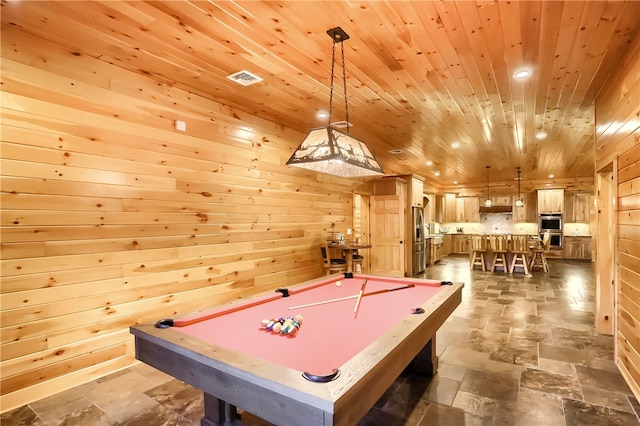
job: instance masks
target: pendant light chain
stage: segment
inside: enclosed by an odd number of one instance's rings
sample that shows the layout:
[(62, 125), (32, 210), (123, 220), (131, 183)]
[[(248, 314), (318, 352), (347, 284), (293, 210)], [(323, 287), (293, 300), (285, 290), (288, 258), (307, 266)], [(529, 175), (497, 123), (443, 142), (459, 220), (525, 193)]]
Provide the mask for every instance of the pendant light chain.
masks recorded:
[[(341, 53), (341, 62), (343, 74), (343, 86), (345, 105), (345, 113), (346, 117), (347, 129), (346, 133), (349, 134), (350, 132), (349, 118), (348, 105), (347, 90), (346, 75), (345, 58), (344, 49), (344, 41), (342, 40), (340, 41)], [(331, 75), (330, 84), (329, 117), (329, 125), (331, 125), (331, 122), (333, 110), (334, 78), (335, 74), (335, 57), (336, 45), (338, 42), (334, 39), (332, 47)]]
[(344, 92), (345, 106), (345, 117), (347, 125), (347, 134), (351, 133), (350, 132), (349, 114), (348, 109), (347, 89), (346, 74), (345, 60), (344, 49), (344, 44), (345, 43), (341, 42), (342, 59), (343, 81)]
[[(384, 175), (384, 172), (369, 149), (364, 142), (349, 135), (349, 119), (345, 59), (345, 54), (343, 42), (351, 37), (339, 26), (326, 31), (332, 40), (330, 87), (328, 115), (328, 122), (326, 126), (311, 129), (285, 164), (316, 172), (328, 174), (345, 178), (355, 178)], [(336, 43), (341, 43), (341, 62), (343, 69), (342, 73), (344, 85), (345, 109), (347, 128), (346, 132), (342, 130), (342, 122), (335, 122), (336, 127), (331, 126), (334, 118), (333, 98), (335, 89), (336, 68), (340, 63), (336, 64)]]
[(521, 176), (520, 178), (521, 172), (520, 167), (517, 168), (518, 178), (518, 199), (520, 199), (520, 184)]
[(489, 172), (490, 166), (487, 166), (487, 199), (490, 200), (490, 187)]
[(334, 40), (332, 47), (332, 56), (331, 67), (330, 90), (329, 111), (329, 115), (328, 119), (329, 125), (331, 124), (333, 100), (334, 84), (334, 78), (335, 56), (335, 47), (336, 43)]
[(517, 168), (518, 179), (517, 177), (518, 183), (518, 193), (517, 198), (515, 204), (515, 206), (519, 208), (524, 207), (524, 203), (521, 196), (521, 168), (519, 165)]
[(489, 182), (490, 184), (489, 175), (490, 166), (486, 166), (487, 172), (487, 198), (485, 201), (485, 206), (488, 207), (492, 207), (492, 202), (490, 198), (490, 187)]

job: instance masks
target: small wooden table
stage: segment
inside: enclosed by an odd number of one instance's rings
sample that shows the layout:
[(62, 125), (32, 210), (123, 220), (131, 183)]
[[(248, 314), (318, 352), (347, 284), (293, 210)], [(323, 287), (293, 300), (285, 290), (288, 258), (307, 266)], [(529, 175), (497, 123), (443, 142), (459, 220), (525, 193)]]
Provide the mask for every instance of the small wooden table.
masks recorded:
[(329, 248), (342, 250), (342, 252), (345, 256), (347, 263), (347, 272), (353, 272), (353, 254), (354, 250), (365, 249), (371, 248), (371, 244), (359, 243), (352, 241), (346, 241), (343, 243), (329, 243), (328, 246)]

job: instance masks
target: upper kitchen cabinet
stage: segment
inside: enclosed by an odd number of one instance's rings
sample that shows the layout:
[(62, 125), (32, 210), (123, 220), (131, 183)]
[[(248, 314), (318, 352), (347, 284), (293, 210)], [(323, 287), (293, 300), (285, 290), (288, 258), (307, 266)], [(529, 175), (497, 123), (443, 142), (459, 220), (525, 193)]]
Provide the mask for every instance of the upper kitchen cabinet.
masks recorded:
[(479, 197), (461, 197), (456, 199), (456, 218), (455, 222), (473, 222), (475, 223), (480, 221), (479, 212)]
[(435, 198), (436, 206), (435, 212), (436, 212), (435, 218), (435, 222), (442, 223), (445, 221), (445, 208), (446, 210), (445, 196), (443, 195), (435, 195), (434, 198)]
[(423, 204), (423, 192), (424, 186), (422, 177), (416, 175), (412, 175), (410, 180), (408, 179), (410, 187), (409, 189), (410, 197), (410, 201), (411, 207), (425, 207)]
[(586, 193), (571, 193), (567, 192), (565, 195), (565, 222), (589, 223), (591, 216), (591, 208), (593, 204), (593, 195)]
[(521, 194), (521, 199), (523, 203), (523, 207), (517, 207), (516, 202), (518, 198), (517, 196), (513, 196), (512, 199), (513, 223), (532, 222), (537, 222), (536, 196), (534, 192), (530, 194)]
[(511, 206), (512, 204), (512, 198), (509, 196), (492, 196), (490, 197), (493, 206)]
[(423, 197), (424, 219), (426, 223), (436, 222), (436, 205), (437, 203), (435, 194), (425, 193)]
[(456, 198), (455, 194), (447, 193), (444, 197), (444, 222), (451, 223), (457, 221), (456, 208)]
[(564, 190), (562, 189), (537, 190), (537, 210), (538, 214), (564, 214)]

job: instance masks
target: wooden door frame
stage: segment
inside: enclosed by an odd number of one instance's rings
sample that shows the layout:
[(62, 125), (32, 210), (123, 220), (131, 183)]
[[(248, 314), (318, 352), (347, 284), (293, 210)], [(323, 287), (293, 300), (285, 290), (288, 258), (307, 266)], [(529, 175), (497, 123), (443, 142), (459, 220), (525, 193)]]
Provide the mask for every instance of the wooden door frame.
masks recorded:
[[(617, 221), (616, 209), (617, 189), (617, 160), (615, 160), (596, 172), (596, 201), (597, 205), (596, 214), (597, 231), (595, 237), (596, 271), (595, 275), (596, 293), (596, 310), (595, 325), (597, 333), (617, 336), (617, 315), (616, 311), (618, 290), (616, 237)], [(617, 356), (617, 345), (614, 344), (614, 357)]]
[[(371, 194), (367, 192), (353, 190), (353, 223), (354, 235), (357, 239), (358, 234), (364, 243), (370, 243), (371, 239), (370, 224), (370, 198)], [(371, 256), (366, 253), (363, 253), (364, 258), (363, 265), (363, 272), (370, 272), (370, 266)], [(356, 216), (359, 216), (360, 227), (356, 227)], [(358, 197), (360, 206), (359, 213), (356, 207)]]

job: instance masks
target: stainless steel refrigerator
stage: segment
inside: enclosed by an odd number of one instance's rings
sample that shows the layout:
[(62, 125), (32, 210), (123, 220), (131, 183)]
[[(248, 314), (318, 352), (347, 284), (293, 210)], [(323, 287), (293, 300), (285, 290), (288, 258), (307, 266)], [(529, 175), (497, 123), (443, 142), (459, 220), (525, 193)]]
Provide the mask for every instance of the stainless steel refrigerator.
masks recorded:
[(426, 266), (424, 224), (424, 213), (422, 208), (418, 207), (412, 207), (412, 221), (413, 225), (412, 234), (412, 275), (416, 275), (424, 271)]

